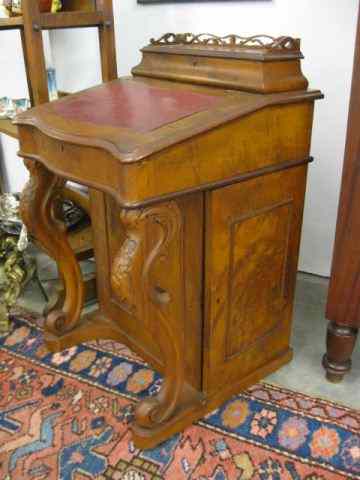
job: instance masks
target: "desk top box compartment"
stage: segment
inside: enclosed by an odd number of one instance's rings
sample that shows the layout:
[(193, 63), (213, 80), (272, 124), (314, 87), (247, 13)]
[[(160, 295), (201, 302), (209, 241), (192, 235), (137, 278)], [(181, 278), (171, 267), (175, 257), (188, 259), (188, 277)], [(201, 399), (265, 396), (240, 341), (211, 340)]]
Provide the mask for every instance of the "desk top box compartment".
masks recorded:
[[(46, 319), (46, 337), (49, 348), (56, 351), (93, 338), (111, 338), (127, 344), (164, 375), (164, 382), (159, 395), (141, 401), (135, 414), (134, 439), (138, 447), (152, 447), (218, 406), (232, 395), (289, 361), (291, 357), (289, 341), (307, 169), (309, 161), (314, 101), (322, 96), (320, 92), (307, 89), (308, 84), (300, 69), (300, 41), (286, 37), (275, 39), (263, 36), (246, 39), (232, 35), (226, 38), (168, 34), (143, 49), (143, 59), (130, 76), (33, 109), (18, 117), (22, 154), (31, 173), (31, 181), (24, 194), (22, 205), (23, 218), (32, 234), (38, 237), (57, 261), (65, 281), (67, 296), (63, 309), (51, 312)], [(90, 188), (100, 310), (85, 317), (80, 316), (83, 299), (80, 273), (75, 258), (51, 215), (63, 178), (74, 180)]]
[(273, 93), (298, 90), (306, 90), (308, 83), (301, 71), (300, 61), (303, 57), (300, 50), (300, 40), (289, 37), (272, 38), (266, 35), (259, 35), (251, 37), (243, 37), (236, 35), (230, 35), (223, 37), (206, 34), (195, 35), (188, 33), (184, 34), (167, 34), (156, 40), (152, 39), (150, 45), (142, 49), (143, 56), (142, 62), (131, 71), (135, 75), (179, 81), (259, 93)]

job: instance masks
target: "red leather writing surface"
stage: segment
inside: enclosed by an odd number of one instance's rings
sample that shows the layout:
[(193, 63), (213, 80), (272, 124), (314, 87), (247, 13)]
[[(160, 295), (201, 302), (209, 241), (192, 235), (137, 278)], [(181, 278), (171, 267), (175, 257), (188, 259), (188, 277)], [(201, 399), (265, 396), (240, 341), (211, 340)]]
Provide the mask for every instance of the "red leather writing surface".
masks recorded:
[(105, 126), (111, 126), (127, 128), (144, 133), (198, 112), (206, 110), (216, 105), (221, 101), (220, 97), (184, 90), (177, 90), (169, 88), (159, 88), (135, 81), (127, 80), (109, 83), (67, 99), (61, 102), (52, 104), (52, 108), (58, 115), (70, 119)]

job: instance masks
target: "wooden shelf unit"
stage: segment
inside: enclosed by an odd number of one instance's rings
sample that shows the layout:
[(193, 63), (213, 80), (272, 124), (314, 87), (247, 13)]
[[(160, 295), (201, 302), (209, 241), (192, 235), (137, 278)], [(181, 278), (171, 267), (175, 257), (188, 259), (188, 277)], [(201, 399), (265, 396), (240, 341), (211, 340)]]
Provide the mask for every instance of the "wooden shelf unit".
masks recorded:
[[(0, 31), (15, 29), (19, 30), (21, 36), (30, 98), (32, 106), (48, 102), (49, 98), (47, 83), (47, 77), (42, 36), (42, 30), (94, 27), (98, 29), (101, 56), (102, 76), (104, 82), (117, 78), (114, 26), (112, 0), (67, 0), (63, 2), (66, 10), (56, 13), (40, 13), (39, 9), (38, 0), (27, 0), (23, 5), (23, 16), (0, 19)], [(12, 137), (17, 131), (2, 122), (0, 126), (0, 132), (9, 133)]]
[[(71, 12), (45, 13), (39, 15), (39, 21), (33, 23), (34, 30), (41, 29), (47, 30), (56, 29), (90, 27), (101, 26), (104, 22), (104, 17), (102, 12), (72, 11)], [(23, 15), (18, 17), (4, 18), (0, 18), (0, 30), (19, 29), (24, 28), (24, 19)]]
[(12, 17), (10, 18), (0, 18), (0, 30), (12, 29), (21, 28), (23, 25), (23, 17)]
[(10, 136), (16, 139), (18, 139), (18, 129), (16, 125), (14, 125), (10, 119), (0, 119), (0, 133), (2, 133)]
[[(38, 0), (26, 0), (23, 4), (23, 15), (7, 18), (0, 18), (0, 31), (4, 31), (16, 29), (20, 31), (30, 100), (32, 106), (48, 102), (49, 98), (46, 69), (42, 36), (42, 30), (46, 30), (70, 28), (95, 27), (98, 29), (100, 47), (102, 74), (102, 78), (104, 82), (116, 79), (117, 73), (113, 11), (112, 0), (64, 0), (63, 5), (65, 10), (57, 13), (40, 13), (39, 9)], [(18, 128), (8, 119), (0, 119), (0, 134), (6, 134), (18, 140)], [(0, 194), (3, 190), (2, 182), (0, 177)], [(59, 96), (65, 96), (66, 92), (59, 92)]]
[[(21, 36), (29, 95), (32, 107), (49, 101), (48, 85), (42, 34), (42, 30), (90, 27), (96, 27), (98, 31), (103, 83), (117, 78), (117, 72), (115, 42), (113, 10), (112, 0), (63, 0), (64, 11), (56, 13), (39, 13), (39, 0), (27, 0), (22, 2), (24, 15), (10, 18), (0, 18), (0, 32), (14, 29), (18, 30)], [(75, 252), (83, 258), (93, 256), (90, 225), (88, 231), (77, 237), (69, 233), (69, 240)], [(16, 139), (19, 138), (18, 128), (8, 119), (0, 120), (0, 133), (8, 135)], [(81, 205), (85, 210), (89, 211), (89, 203), (88, 198), (83, 205), (81, 196), (75, 192), (72, 200)], [(64, 197), (70, 194), (65, 186)], [(81, 239), (87, 233), (85, 245)], [(3, 189), (0, 175), (0, 194)], [(64, 96), (67, 92), (59, 92), (59, 96)]]
[[(49, 98), (42, 34), (42, 30), (46, 30), (70, 28), (95, 27), (98, 29), (100, 47), (102, 78), (104, 82), (117, 79), (117, 72), (114, 27), (112, 0), (63, 0), (65, 11), (54, 13), (39, 13), (38, 0), (27, 0), (23, 3), (23, 15), (4, 19), (0, 17), (0, 31), (4, 31), (17, 29), (21, 36), (29, 94), (32, 106), (48, 102)], [(91, 225), (78, 232), (68, 234), (69, 241), (79, 260), (93, 257), (92, 234), (92, 229)], [(89, 213), (89, 199), (79, 192), (72, 191), (65, 187), (64, 192), (64, 197), (72, 199), (75, 203), (81, 206)], [(0, 120), (0, 133), (19, 139), (18, 127), (9, 119)], [(90, 275), (84, 281), (86, 296), (96, 299), (96, 283), (94, 275)], [(4, 185), (0, 174), (0, 194), (4, 191)], [(61, 302), (62, 294), (60, 293), (53, 302)], [(59, 96), (65, 96), (67, 92), (59, 92)]]

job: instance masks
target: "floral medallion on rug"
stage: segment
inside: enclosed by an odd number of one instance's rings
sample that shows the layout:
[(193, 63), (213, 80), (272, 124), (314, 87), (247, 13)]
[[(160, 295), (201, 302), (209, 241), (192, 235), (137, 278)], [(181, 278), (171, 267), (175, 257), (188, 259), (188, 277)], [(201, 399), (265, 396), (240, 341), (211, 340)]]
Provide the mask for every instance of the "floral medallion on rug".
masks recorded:
[(139, 399), (157, 392), (161, 384), (161, 378), (142, 361), (123, 346), (111, 341), (92, 342), (55, 354), (47, 352), (42, 339), (41, 320), (19, 313), (13, 318), (11, 332), (0, 338), (0, 480), (160, 480), (164, 479), (223, 480), (317, 480), (360, 479), (360, 412), (335, 404), (267, 384), (259, 384), (236, 396), (193, 426), (152, 450), (138, 451), (131, 442), (131, 426), (133, 406)]

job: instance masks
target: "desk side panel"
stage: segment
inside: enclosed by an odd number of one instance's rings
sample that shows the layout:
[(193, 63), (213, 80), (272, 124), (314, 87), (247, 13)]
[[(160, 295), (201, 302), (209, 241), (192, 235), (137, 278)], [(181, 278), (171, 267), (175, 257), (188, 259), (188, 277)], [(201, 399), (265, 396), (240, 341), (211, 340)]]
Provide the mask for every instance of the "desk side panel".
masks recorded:
[(221, 126), (211, 131), (195, 136), (191, 139), (152, 155), (145, 161), (131, 165), (124, 165), (124, 182), (122, 194), (128, 204), (137, 203), (161, 196), (165, 197), (175, 192), (184, 192), (196, 188), (213, 188), (217, 183), (234, 179), (268, 168), (275, 168), (281, 164), (303, 161), (308, 158), (311, 139), (311, 129), (314, 105), (312, 101), (294, 104), (269, 107)]
[[(160, 324), (157, 318), (156, 310), (142, 290), (144, 286), (141, 282), (150, 264), (156, 243), (156, 226), (152, 221), (141, 230), (142, 226), (128, 223), (129, 215), (140, 215), (136, 218), (144, 218), (148, 211), (150, 216), (164, 208), (161, 204), (155, 209), (125, 212), (111, 196), (98, 192), (92, 191), (92, 219), (97, 269), (97, 275), (100, 309), (116, 326), (132, 349), (161, 372), (165, 371), (163, 363), (171, 359), (164, 359), (158, 342)], [(159, 268), (155, 262), (148, 275), (156, 277), (160, 285), (166, 284), (167, 276), (171, 277), (170, 256), (180, 254), (181, 264), (178, 269), (182, 277), (178, 293), (183, 296), (180, 301), (184, 308), (184, 316), (179, 316), (175, 310), (170, 322), (175, 321), (180, 322), (174, 327), (184, 336), (185, 364), (185, 373), (187, 382), (197, 389), (201, 388), (202, 280), (203, 245), (203, 194), (199, 193), (176, 201), (173, 205), (181, 215), (181, 228), (178, 245), (169, 245), (169, 250), (159, 254)], [(119, 265), (122, 271), (128, 270), (128, 289), (121, 298), (111, 280), (114, 273), (115, 263), (122, 249), (124, 256)], [(133, 242), (140, 231), (143, 237), (139, 239), (145, 249), (139, 249), (139, 262), (131, 261)], [(170, 279), (170, 310), (177, 302), (176, 295), (171, 292), (172, 281)], [(140, 279), (139, 283), (130, 284), (136, 278)], [(177, 292), (176, 283), (172, 291)]]
[(219, 388), (239, 384), (244, 378), (252, 376), (278, 358), (288, 354), (294, 294), (302, 219), (307, 166), (303, 166), (256, 178), (208, 193), (206, 205), (207, 214), (205, 321), (204, 390), (210, 394), (215, 394)]

